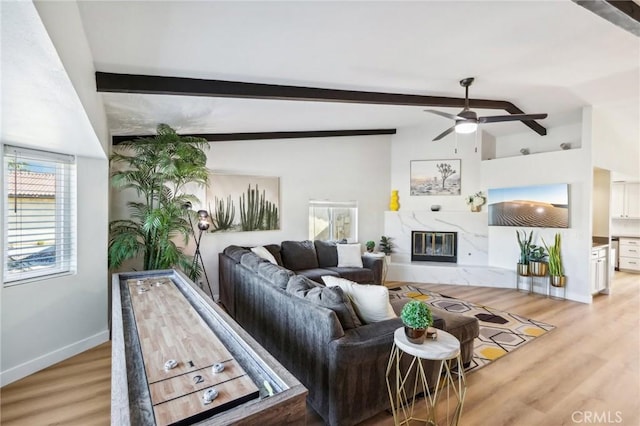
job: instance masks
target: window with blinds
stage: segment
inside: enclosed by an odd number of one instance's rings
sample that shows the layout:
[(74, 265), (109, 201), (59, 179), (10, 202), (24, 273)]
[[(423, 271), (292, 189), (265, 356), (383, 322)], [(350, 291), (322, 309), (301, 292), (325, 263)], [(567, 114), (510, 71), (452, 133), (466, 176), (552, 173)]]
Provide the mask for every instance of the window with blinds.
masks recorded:
[(32, 279), (75, 271), (76, 253), (75, 249), (76, 209), (75, 184), (75, 160), (73, 156), (64, 155), (4, 145), (3, 180), (4, 184), (3, 197), (4, 221), (3, 225), (4, 269), (3, 281), (5, 285), (18, 284)]
[(358, 211), (357, 202), (353, 201), (342, 202), (330, 201), (311, 200), (309, 203), (309, 240), (322, 240), (326, 241), (346, 239), (349, 242), (357, 242), (357, 215)]

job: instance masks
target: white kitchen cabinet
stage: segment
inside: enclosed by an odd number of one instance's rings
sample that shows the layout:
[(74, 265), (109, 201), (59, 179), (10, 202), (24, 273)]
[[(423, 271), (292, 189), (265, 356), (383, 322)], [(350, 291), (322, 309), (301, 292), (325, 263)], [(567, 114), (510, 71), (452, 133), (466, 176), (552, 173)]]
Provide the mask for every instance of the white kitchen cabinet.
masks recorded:
[(640, 272), (640, 238), (631, 238), (621, 237), (619, 240), (619, 270), (630, 272)]
[(621, 219), (636, 219), (640, 218), (640, 183), (636, 182), (616, 182), (612, 184), (611, 205), (611, 217)]
[(601, 292), (607, 292), (609, 285), (608, 258), (607, 254), (608, 250), (608, 246), (598, 246), (600, 247), (593, 248), (591, 256), (591, 293), (594, 294)]

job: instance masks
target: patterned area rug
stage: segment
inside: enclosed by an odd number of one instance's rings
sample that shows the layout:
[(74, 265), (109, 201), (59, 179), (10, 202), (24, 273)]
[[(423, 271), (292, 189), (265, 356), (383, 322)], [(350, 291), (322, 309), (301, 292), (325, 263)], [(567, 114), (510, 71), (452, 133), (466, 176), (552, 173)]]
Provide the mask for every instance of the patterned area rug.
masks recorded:
[(408, 297), (424, 301), (427, 304), (452, 313), (459, 313), (469, 316), (474, 316), (479, 320), (480, 332), (479, 336), (475, 339), (473, 360), (470, 366), (464, 370), (470, 372), (478, 369), (498, 359), (532, 341), (536, 338), (554, 329), (555, 326), (499, 310), (450, 297), (430, 291), (418, 285), (406, 285), (389, 289), (390, 297)]

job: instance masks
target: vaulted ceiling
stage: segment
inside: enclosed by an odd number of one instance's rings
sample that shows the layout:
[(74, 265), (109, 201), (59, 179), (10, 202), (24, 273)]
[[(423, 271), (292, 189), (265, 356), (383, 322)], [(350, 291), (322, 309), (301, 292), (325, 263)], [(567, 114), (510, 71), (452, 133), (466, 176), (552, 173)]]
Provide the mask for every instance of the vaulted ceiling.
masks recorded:
[[(423, 1), (419, 2), (301, 1), (193, 1), (79, 1), (80, 14), (98, 72), (197, 78), (349, 90), (455, 97), (465, 96), (458, 80), (472, 76), (477, 78), (469, 93), (472, 98), (510, 101), (526, 113), (549, 113), (548, 118), (539, 123), (548, 128), (579, 122), (583, 106), (593, 105), (604, 110), (621, 133), (640, 138), (640, 38), (571, 1)], [(433, 127), (433, 137), (452, 124), (446, 119), (423, 112), (424, 107), (152, 94), (103, 93), (112, 135), (153, 134), (156, 124), (164, 121), (183, 133), (208, 133), (375, 129), (422, 125)], [(520, 122), (486, 124), (483, 130), (496, 136), (532, 131)], [(480, 110), (480, 115), (503, 114), (504, 110)], [(440, 108), (456, 114), (461, 108)]]

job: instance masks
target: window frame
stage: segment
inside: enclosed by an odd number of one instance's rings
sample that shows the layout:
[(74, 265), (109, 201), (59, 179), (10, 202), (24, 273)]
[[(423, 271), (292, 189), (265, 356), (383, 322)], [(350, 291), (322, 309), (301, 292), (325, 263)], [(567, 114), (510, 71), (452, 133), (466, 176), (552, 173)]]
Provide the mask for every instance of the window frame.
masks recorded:
[[(325, 241), (332, 241), (340, 239), (336, 235), (336, 231), (335, 227), (336, 223), (335, 218), (335, 210), (342, 209), (350, 209), (352, 222), (350, 226), (352, 231), (351, 236), (347, 238), (347, 242), (354, 243), (358, 241), (358, 201), (338, 201), (316, 200), (309, 200), (308, 211), (309, 209), (309, 220), (312, 216), (312, 209), (319, 208), (324, 208), (329, 209), (329, 238)], [(311, 222), (309, 224), (309, 237), (312, 238)], [(313, 232), (315, 238), (319, 234)]]
[[(12, 286), (76, 273), (77, 269), (77, 194), (76, 161), (75, 156), (5, 144), (1, 145), (2, 160), (2, 200), (0, 204), (3, 214), (3, 239), (2, 243), (3, 263), (2, 283), (4, 287)], [(56, 192), (53, 196), (55, 205), (45, 211), (51, 213), (54, 221), (54, 227), (51, 232), (43, 231), (42, 235), (54, 235), (54, 243), (45, 247), (55, 247), (55, 258), (53, 264), (23, 270), (16, 272), (10, 268), (10, 235), (9, 222), (11, 205), (10, 201), (9, 174), (11, 170), (9, 166), (12, 156), (20, 161), (45, 163), (54, 170), (54, 183)], [(39, 235), (22, 232), (12, 236), (13, 240), (24, 241)]]

